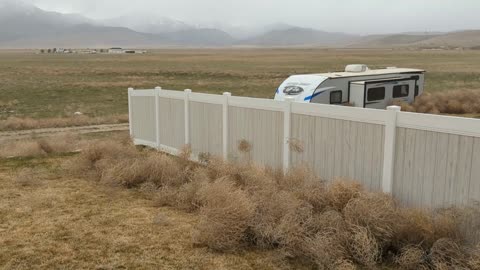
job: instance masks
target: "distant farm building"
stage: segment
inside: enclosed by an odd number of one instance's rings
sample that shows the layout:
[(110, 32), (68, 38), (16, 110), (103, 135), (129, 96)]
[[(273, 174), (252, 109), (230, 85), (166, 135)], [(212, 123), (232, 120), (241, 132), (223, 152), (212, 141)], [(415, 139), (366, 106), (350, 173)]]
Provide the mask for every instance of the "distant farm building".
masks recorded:
[(124, 53), (124, 50), (122, 48), (118, 47), (112, 47), (114, 48), (110, 48), (108, 51), (108, 53), (117, 54)]
[(113, 48), (110, 48), (108, 51), (108, 53), (113, 54), (123, 54), (121, 53), (130, 54), (143, 54), (147, 52), (144, 50), (138, 50), (128, 49), (124, 49), (117, 47)]

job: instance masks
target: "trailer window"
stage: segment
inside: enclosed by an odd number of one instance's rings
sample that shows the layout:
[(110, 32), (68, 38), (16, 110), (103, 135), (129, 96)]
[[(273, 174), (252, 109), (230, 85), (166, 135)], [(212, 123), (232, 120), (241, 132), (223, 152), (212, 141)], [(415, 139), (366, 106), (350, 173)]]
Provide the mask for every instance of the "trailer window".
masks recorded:
[(341, 104), (342, 102), (342, 91), (338, 90), (336, 91), (334, 91), (330, 92), (330, 104)]
[(368, 101), (372, 101), (383, 100), (385, 99), (385, 87), (375, 87), (377, 88), (372, 88), (368, 89), (367, 98), (368, 96)]
[(393, 87), (393, 98), (409, 97), (409, 85), (398, 85)]

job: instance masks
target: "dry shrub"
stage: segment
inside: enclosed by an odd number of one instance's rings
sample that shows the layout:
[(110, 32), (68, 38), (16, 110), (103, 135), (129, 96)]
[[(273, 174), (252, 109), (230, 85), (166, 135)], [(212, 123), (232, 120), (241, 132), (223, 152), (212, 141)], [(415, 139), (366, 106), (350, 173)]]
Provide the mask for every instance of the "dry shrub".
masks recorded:
[(186, 144), (188, 145), (184, 145), (180, 150), (180, 154), (179, 152), (178, 156), (182, 161), (189, 162), (192, 155), (192, 149), (190, 144)]
[(473, 270), (480, 270), (480, 244), (479, 244), (469, 253), (471, 254), (469, 259), (468, 262), (468, 266)]
[(458, 240), (462, 239), (459, 229), (459, 218), (462, 211), (456, 208), (449, 208), (447, 209), (442, 209), (438, 210), (434, 213), (433, 222), (434, 229), (435, 233), (434, 236), (435, 240), (443, 238), (448, 238)]
[(381, 252), (380, 247), (377, 241), (372, 233), (368, 229), (364, 227), (355, 225), (350, 227), (350, 233), (348, 237), (348, 249), (350, 254), (354, 261), (362, 265), (367, 267), (372, 268), (380, 261), (381, 257)]
[[(462, 219), (468, 216), (471, 220), (472, 214), (465, 215), (463, 209), (448, 209), (435, 212), (397, 207), (391, 196), (379, 193), (370, 193), (363, 191), (360, 184), (339, 179), (328, 186), (306, 167), (295, 167), (285, 174), (273, 169), (260, 167), (250, 162), (232, 163), (213, 157), (209, 158), (203, 166), (194, 164), (184, 158), (175, 158), (149, 151), (138, 152), (133, 146), (104, 142), (88, 146), (76, 159), (76, 166), (101, 175), (104, 181), (119, 183), (127, 187), (136, 187), (155, 194), (154, 202), (158, 206), (168, 206), (187, 211), (198, 211), (200, 216), (193, 238), (194, 242), (221, 251), (235, 250), (250, 244), (259, 248), (271, 249), (276, 248), (284, 252), (286, 256), (302, 258), (314, 262), (322, 269), (355, 269), (355, 265), (361, 265), (370, 270), (384, 261), (388, 264), (396, 264), (404, 269), (425, 269), (430, 266), (439, 269), (450, 269), (468, 265), (474, 269), (480, 259), (460, 245), (464, 239), (459, 232)], [(465, 223), (466, 228), (474, 223)]]
[(379, 193), (362, 193), (360, 196), (349, 201), (343, 211), (346, 222), (350, 224), (366, 227), (369, 231), (377, 240), (381, 244), (387, 243), (392, 239), (397, 221), (396, 207), (392, 197), (391, 196)]
[(267, 185), (272, 187), (275, 183), (275, 176), (272, 170), (267, 170), (267, 169), (256, 165), (252, 163), (232, 163), (216, 157), (212, 157), (207, 164), (208, 172), (210, 179), (216, 179), (226, 177), (232, 180), (241, 187), (250, 192), (254, 192), (261, 189), (268, 189)]
[(298, 139), (292, 138), (288, 140), (288, 142), (290, 150), (291, 151), (295, 153), (303, 153), (304, 151), (304, 145), (302, 141)]
[(195, 169), (192, 173), (193, 176), (191, 180), (185, 184), (181, 186), (176, 194), (176, 198), (175, 203), (176, 207), (185, 211), (191, 212), (198, 209), (202, 204), (200, 196), (200, 192), (204, 186), (208, 185), (211, 181), (208, 174), (208, 170), (200, 167)]
[(359, 196), (362, 191), (363, 191), (362, 187), (360, 183), (343, 179), (337, 179), (328, 186), (327, 193), (327, 198), (329, 206), (338, 211), (342, 211), (349, 201)]
[(164, 154), (153, 153), (148, 156), (134, 159), (129, 159), (121, 160), (116, 164), (111, 167), (106, 169), (102, 175), (102, 181), (106, 183), (117, 184), (130, 188), (137, 187), (146, 182), (153, 182), (157, 187), (166, 186), (171, 186), (178, 187), (185, 183), (187, 171), (180, 167), (179, 163)]
[(402, 269), (411, 270), (421, 269), (424, 265), (426, 256), (425, 252), (421, 247), (417, 246), (405, 246), (400, 250), (400, 254), (399, 255), (395, 257), (395, 263), (401, 267)]
[(126, 145), (109, 141), (101, 141), (99, 142), (93, 142), (87, 145), (80, 155), (66, 164), (67, 168), (73, 173), (82, 176), (94, 177), (100, 179), (104, 171), (116, 165), (119, 161), (131, 159), (139, 156), (139, 154), (135, 148), (131, 145)]
[(444, 268), (445, 266), (449, 269), (457, 269), (466, 267), (467, 263), (465, 252), (459, 245), (459, 244), (452, 239), (446, 238), (441, 238), (434, 243), (432, 247), (428, 256), (430, 260), (432, 265), (439, 268)]
[(194, 235), (194, 242), (203, 245), (205, 245), (214, 250), (223, 251), (239, 249), (245, 241), (246, 233), (248, 225), (254, 214), (255, 208), (254, 203), (250, 200), (245, 192), (235, 187), (234, 183), (224, 178), (208, 184), (203, 187), (200, 191), (200, 199), (203, 205), (200, 209), (200, 221), (196, 227), (196, 231)]
[(256, 245), (265, 248), (283, 247), (290, 254), (295, 253), (295, 249), (300, 249), (299, 246), (303, 245), (304, 239), (313, 226), (312, 206), (305, 202), (295, 197), (292, 193), (279, 190), (274, 186), (269, 186), (268, 188), (252, 194), (252, 199), (257, 206), (254, 217), (250, 225), (251, 241)]
[(238, 165), (214, 156), (210, 158), (206, 166), (209, 170), (209, 174), (210, 178), (216, 179), (221, 178), (227, 176), (232, 176), (236, 175), (240, 172), (239, 168), (240, 166)]
[(296, 257), (294, 256), (303, 255), (303, 251), (305, 244), (305, 239), (308, 237), (314, 226), (313, 222), (312, 207), (306, 203), (300, 202), (300, 204), (294, 211), (290, 211), (285, 214), (274, 228), (273, 235), (279, 246), (283, 249), (287, 256)]
[(248, 192), (253, 193), (263, 190), (267, 189), (271, 189), (274, 184), (275, 186), (275, 179), (263, 168), (250, 163), (245, 163), (236, 165), (237, 170), (233, 173), (227, 176), (234, 180), (236, 184), (248, 191)]
[(105, 124), (113, 124), (128, 123), (128, 115), (115, 115), (100, 117), (91, 117), (84, 115), (69, 117), (59, 118), (61, 117), (53, 118), (46, 118), (40, 119), (26, 118), (10, 117), (5, 120), (0, 121), (0, 131), (11, 130), (24, 130), (46, 128), (56, 128), (76, 126), (96, 125)]
[[(330, 232), (320, 232), (322, 233), (317, 233), (314, 237), (306, 239), (304, 248), (305, 252), (317, 265), (321, 269), (330, 269), (341, 266), (346, 263), (342, 260), (347, 256), (347, 251), (341, 240), (339, 239), (337, 234)], [(347, 268), (340, 268), (343, 269), (349, 269)]]
[(425, 93), (415, 99), (415, 101), (410, 105), (406, 103), (400, 102), (395, 103), (395, 105), (400, 105), (403, 111), (439, 114), (439, 113), (454, 114), (473, 114), (480, 113), (480, 91), (474, 90), (457, 90), (455, 91), (429, 93)]
[(337, 239), (344, 241), (343, 237), (347, 229), (347, 225), (341, 213), (335, 210), (330, 210), (324, 212), (319, 215), (315, 216), (315, 223), (314, 221), (315, 230), (325, 232), (332, 232), (338, 234), (340, 237)]
[(305, 166), (300, 165), (290, 168), (287, 172), (284, 177), (277, 178), (277, 183), (280, 188), (284, 190), (293, 190), (297, 188), (301, 188), (306, 185), (313, 183), (323, 183), (323, 181), (318, 177), (316, 175), (311, 169)]
[(457, 229), (460, 233), (460, 239), (463, 240), (470, 245), (474, 246), (479, 243), (480, 239), (480, 202), (473, 202), (471, 205), (463, 207), (457, 209), (458, 214), (457, 215)]
[(35, 138), (23, 140), (13, 141), (0, 146), (0, 157), (26, 157), (45, 156), (49, 154), (56, 153), (62, 153), (71, 152), (77, 150), (79, 143), (78, 138), (71, 134), (64, 134), (55, 136), (36, 139)]
[(252, 149), (252, 145), (251, 143), (244, 139), (243, 139), (238, 142), (238, 146), (237, 148), (239, 152), (244, 153), (250, 153)]
[(351, 260), (347, 259), (338, 259), (334, 264), (332, 269), (335, 270), (353, 270), (357, 269), (357, 268), (353, 262)]
[(406, 209), (398, 209), (397, 214), (398, 216), (396, 229), (394, 242), (396, 248), (399, 249), (404, 246), (417, 245), (421, 245), (425, 250), (431, 247), (435, 241), (435, 227), (434, 227), (432, 215), (425, 210), (417, 209)]
[(0, 157), (8, 158), (11, 157), (24, 157), (43, 156), (47, 154), (40, 148), (39, 144), (35, 141), (28, 140), (26, 141), (18, 141), (6, 144), (0, 147)]
[(285, 176), (278, 176), (277, 184), (280, 189), (292, 192), (294, 193), (296, 197), (305, 201), (312, 205), (315, 212), (320, 212), (324, 210), (328, 203), (325, 182), (318, 177), (312, 170), (305, 166), (295, 166), (289, 170)]

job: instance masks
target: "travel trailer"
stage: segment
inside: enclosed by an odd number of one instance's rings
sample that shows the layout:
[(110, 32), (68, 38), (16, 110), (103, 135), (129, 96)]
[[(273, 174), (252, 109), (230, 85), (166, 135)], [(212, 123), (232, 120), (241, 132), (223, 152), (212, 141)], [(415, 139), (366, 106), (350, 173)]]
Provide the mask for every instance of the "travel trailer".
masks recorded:
[(411, 103), (414, 101), (415, 97), (422, 94), (424, 89), (424, 70), (416, 69), (390, 67), (385, 69), (370, 70), (366, 65), (347, 65), (344, 72), (336, 72), (316, 74), (296, 75), (291, 76), (280, 85), (275, 94), (275, 100), (285, 100), (285, 97), (289, 97), (298, 102), (313, 103), (345, 105), (368, 108), (384, 109), (396, 100)]

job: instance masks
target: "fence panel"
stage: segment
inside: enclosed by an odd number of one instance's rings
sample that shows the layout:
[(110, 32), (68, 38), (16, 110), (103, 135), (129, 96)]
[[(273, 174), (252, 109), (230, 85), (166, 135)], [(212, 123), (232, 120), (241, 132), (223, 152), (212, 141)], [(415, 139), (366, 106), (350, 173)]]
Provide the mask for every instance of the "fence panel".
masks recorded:
[(480, 174), (478, 169), (480, 165), (480, 138), (468, 136), (405, 128), (397, 128), (396, 150), (393, 193), (395, 197), (404, 203), (413, 206), (441, 207), (453, 205), (466, 205), (472, 200), (478, 200), (480, 196)]
[[(387, 111), (271, 100), (240, 97), (231, 97), (227, 92), (224, 96), (165, 90), (158, 89), (152, 90), (129, 91), (130, 132), (136, 143), (156, 147), (174, 154), (187, 143), (191, 144), (194, 155), (208, 153), (234, 160), (249, 159), (258, 164), (280, 168), (303, 163), (313, 168), (318, 175), (327, 181), (338, 177), (346, 177), (359, 181), (371, 190), (390, 192), (403, 203), (410, 206), (443, 207), (454, 205), (464, 205), (480, 198), (480, 120), (474, 119), (399, 112), (399, 108), (391, 107)], [(243, 139), (252, 147), (248, 154), (238, 150), (238, 145)]]
[(158, 117), (159, 133), (159, 141), (161, 145), (180, 150), (185, 144), (185, 119), (184, 104), (183, 100), (161, 97), (159, 97), (159, 113)]
[[(267, 165), (276, 168), (282, 168), (283, 152), (283, 112), (258, 109), (229, 106), (228, 117), (228, 155), (230, 160), (240, 160), (243, 158), (248, 158), (257, 163), (263, 165)], [(243, 153), (238, 149), (239, 141), (245, 140), (250, 144), (252, 148), (250, 153)]]
[(222, 105), (191, 101), (190, 104), (190, 136), (192, 152), (195, 156), (201, 153), (208, 153), (217, 156), (222, 156), (222, 144), (223, 140), (222, 136), (223, 134), (222, 129), (223, 125), (222, 112)]
[(132, 96), (131, 99), (132, 132), (135, 139), (143, 141), (146, 145), (155, 145), (156, 140), (155, 107), (155, 102), (152, 90), (152, 96)]
[(327, 118), (323, 117), (293, 114), (292, 119), (292, 130), (291, 139), (294, 144), (298, 143), (303, 146), (303, 152), (292, 151), (291, 155), (292, 159), (292, 164), (305, 164), (314, 169), (315, 172), (324, 179), (331, 180), (337, 177), (346, 177), (358, 180), (368, 188), (372, 190), (382, 190), (382, 180), (384, 129), (382, 125)]

